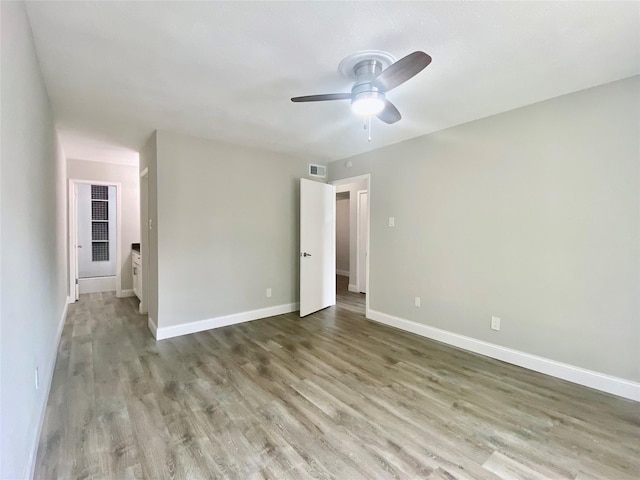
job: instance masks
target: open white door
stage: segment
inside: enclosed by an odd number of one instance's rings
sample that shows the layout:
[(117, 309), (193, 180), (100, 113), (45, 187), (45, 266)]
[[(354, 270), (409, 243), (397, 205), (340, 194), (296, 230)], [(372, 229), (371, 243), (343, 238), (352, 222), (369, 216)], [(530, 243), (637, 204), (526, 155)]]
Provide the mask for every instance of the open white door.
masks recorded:
[(305, 179), (301, 179), (300, 214), (300, 316), (302, 317), (336, 304), (335, 252), (335, 186)]

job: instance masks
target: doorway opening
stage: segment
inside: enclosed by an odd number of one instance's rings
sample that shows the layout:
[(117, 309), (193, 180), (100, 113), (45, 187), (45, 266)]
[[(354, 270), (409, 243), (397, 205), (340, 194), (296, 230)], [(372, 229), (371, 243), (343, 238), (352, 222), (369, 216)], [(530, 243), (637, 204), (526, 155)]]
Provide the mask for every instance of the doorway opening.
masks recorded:
[(369, 201), (370, 179), (368, 174), (339, 180), (332, 182), (336, 187), (336, 303), (341, 307), (365, 316), (368, 311), (369, 245)]
[(121, 189), (118, 183), (71, 179), (69, 183), (69, 220), (70, 298), (73, 303), (78, 299), (80, 294), (115, 291), (117, 296), (121, 296), (120, 228), (121, 208)]

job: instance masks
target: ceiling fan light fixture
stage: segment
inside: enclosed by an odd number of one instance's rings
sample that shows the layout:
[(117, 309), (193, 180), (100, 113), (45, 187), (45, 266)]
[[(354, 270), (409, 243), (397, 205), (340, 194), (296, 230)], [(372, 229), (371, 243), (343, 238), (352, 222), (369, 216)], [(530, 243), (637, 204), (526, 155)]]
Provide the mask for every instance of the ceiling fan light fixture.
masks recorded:
[(419, 73), (430, 64), (432, 59), (429, 55), (421, 51), (416, 51), (396, 61), (386, 52), (367, 51), (357, 53), (346, 58), (341, 62), (339, 68), (342, 73), (355, 80), (350, 93), (335, 93), (303, 96), (290, 98), (292, 102), (314, 102), (338, 100), (351, 100), (352, 111), (359, 116), (364, 116), (370, 124), (371, 117), (375, 116), (384, 123), (393, 124), (399, 121), (402, 117), (397, 108), (384, 97), (386, 93), (404, 83)]
[(353, 112), (361, 116), (374, 116), (381, 112), (385, 108), (384, 96), (377, 92), (368, 92), (358, 95), (352, 102), (351, 107)]

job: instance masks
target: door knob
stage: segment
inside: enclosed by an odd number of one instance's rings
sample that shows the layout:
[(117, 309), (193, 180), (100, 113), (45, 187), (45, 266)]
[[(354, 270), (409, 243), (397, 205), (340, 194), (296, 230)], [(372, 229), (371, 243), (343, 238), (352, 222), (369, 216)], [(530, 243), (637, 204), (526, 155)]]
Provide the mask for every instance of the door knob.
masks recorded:
[(312, 256), (312, 255), (306, 252), (301, 253), (301, 256), (306, 257), (308, 257)]

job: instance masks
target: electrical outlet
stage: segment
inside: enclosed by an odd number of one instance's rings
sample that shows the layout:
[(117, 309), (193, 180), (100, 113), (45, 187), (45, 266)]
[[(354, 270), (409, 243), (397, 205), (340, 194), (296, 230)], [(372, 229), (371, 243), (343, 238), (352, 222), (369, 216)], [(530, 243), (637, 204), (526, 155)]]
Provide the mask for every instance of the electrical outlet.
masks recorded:
[(491, 329), (498, 331), (500, 330), (500, 325), (501, 319), (498, 317), (492, 316), (491, 319)]
[(395, 225), (395, 217), (389, 217), (388, 224), (389, 227), (394, 227)]
[(421, 301), (420, 297), (417, 297), (416, 295), (414, 302), (415, 307), (420, 307), (421, 305)]
[(266, 291), (266, 297), (269, 298), (272, 296), (272, 290), (271, 288), (267, 288)]
[(37, 366), (35, 369), (35, 389), (38, 390), (39, 388), (39, 370)]

